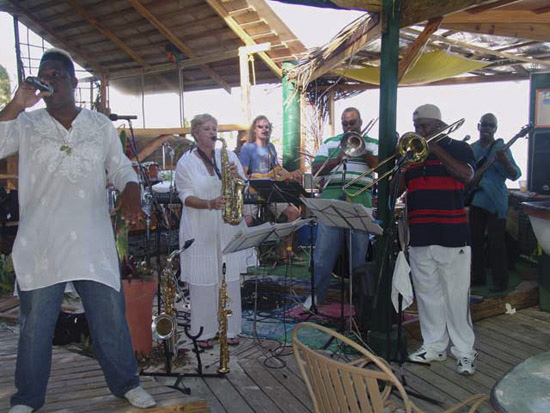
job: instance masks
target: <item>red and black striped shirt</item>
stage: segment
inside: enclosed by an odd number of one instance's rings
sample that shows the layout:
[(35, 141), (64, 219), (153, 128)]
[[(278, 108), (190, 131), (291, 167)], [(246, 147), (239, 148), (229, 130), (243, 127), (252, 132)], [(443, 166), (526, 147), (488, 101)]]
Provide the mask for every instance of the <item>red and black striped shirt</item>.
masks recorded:
[[(469, 245), (470, 241), (468, 218), (464, 205), (464, 184), (452, 177), (445, 167), (434, 154), (430, 154), (426, 161), (418, 164), (410, 165), (407, 169), (405, 175), (405, 181), (407, 189), (407, 205), (411, 246), (421, 246), (438, 245), (446, 247), (457, 247)], [(453, 140), (447, 137), (438, 143), (447, 153), (459, 161), (465, 162), (475, 168), (475, 160), (470, 146), (464, 142)]]

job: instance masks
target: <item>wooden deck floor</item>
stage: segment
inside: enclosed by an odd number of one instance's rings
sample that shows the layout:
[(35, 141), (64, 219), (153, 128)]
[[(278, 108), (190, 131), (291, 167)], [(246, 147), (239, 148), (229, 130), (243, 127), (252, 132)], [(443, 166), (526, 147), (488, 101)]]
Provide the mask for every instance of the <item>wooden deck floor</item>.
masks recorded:
[[(312, 404), (297, 368), (291, 349), (287, 347), (279, 358), (285, 364), (277, 364), (274, 359), (266, 360), (265, 353), (276, 343), (267, 341), (260, 346), (252, 340), (244, 340), (239, 346), (231, 348), (231, 372), (224, 378), (185, 378), (183, 383), (191, 389), (191, 396), (184, 395), (165, 386), (160, 382), (171, 383), (167, 378), (157, 382), (148, 377), (142, 379), (146, 388), (152, 392), (161, 405), (173, 405), (160, 411), (205, 411), (199, 401), (204, 401), (212, 412), (312, 412)], [(495, 382), (510, 369), (525, 359), (540, 352), (550, 350), (550, 313), (541, 312), (533, 307), (510, 315), (503, 315), (476, 322), (476, 347), (479, 353), (477, 373), (471, 377), (464, 377), (455, 372), (455, 361), (449, 358), (445, 363), (433, 363), (430, 367), (405, 363), (402, 371), (409, 389), (442, 402), (442, 407), (414, 398), (415, 402), (427, 412), (439, 412), (471, 394), (480, 393), (489, 393)], [(94, 360), (58, 347), (54, 351), (54, 363), (47, 396), (47, 406), (40, 412), (117, 412), (132, 411), (124, 400), (117, 399), (111, 395), (105, 385), (102, 373)], [(13, 376), (17, 338), (16, 329), (4, 327), (0, 333), (0, 411), (7, 411), (10, 395), (13, 391)], [(204, 357), (216, 358), (217, 347)]]

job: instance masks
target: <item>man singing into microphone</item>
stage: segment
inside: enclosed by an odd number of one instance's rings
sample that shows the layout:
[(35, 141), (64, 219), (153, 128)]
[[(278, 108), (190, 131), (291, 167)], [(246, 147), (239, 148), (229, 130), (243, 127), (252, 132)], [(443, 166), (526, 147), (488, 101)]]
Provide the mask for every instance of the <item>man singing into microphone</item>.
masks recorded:
[[(59, 48), (45, 51), (40, 62), (38, 80), (53, 86), (53, 93), (37, 91), (37, 87), (25, 82), (19, 87), (10, 103), (0, 113), (0, 158), (19, 153), (19, 201), (21, 217), (13, 251), (17, 290), (20, 298), (20, 334), (15, 375), (16, 393), (12, 396), (10, 413), (29, 413), (44, 406), (51, 364), (53, 334), (67, 282), (71, 282), (81, 297), (89, 324), (96, 357), (103, 370), (108, 387), (115, 396), (124, 397), (134, 406), (144, 408), (155, 406), (155, 400), (140, 386), (136, 363), (126, 321), (118, 262), (105, 191), (107, 177), (122, 193), (119, 206), (123, 219), (131, 223), (137, 222), (140, 210), (140, 193), (136, 175), (128, 158), (124, 155), (116, 131), (107, 117), (99, 113), (76, 107), (74, 95), (77, 81), (72, 60), (69, 54)], [(47, 108), (25, 112), (43, 98)]]

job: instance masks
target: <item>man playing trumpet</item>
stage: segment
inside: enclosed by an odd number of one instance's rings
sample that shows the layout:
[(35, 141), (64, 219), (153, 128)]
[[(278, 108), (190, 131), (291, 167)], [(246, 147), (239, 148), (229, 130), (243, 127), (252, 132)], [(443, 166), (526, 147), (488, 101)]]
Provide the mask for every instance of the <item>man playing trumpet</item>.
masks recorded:
[[(362, 136), (365, 144), (365, 152), (359, 155), (344, 159), (345, 154), (342, 148), (341, 141), (346, 133), (354, 132), (361, 137), (362, 120), (358, 109), (351, 107), (344, 110), (341, 119), (342, 126), (344, 133), (328, 139), (322, 144), (312, 163), (312, 174), (327, 176), (330, 181), (321, 194), (323, 199), (341, 199), (363, 204), (367, 207), (372, 207), (371, 191), (367, 190), (356, 196), (351, 198), (346, 195), (342, 188), (345, 184), (372, 168), (377, 167), (378, 141), (366, 136)], [(344, 241), (348, 239), (346, 230), (339, 228), (327, 226), (319, 221), (314, 256), (314, 266), (315, 272), (314, 283), (316, 300), (323, 303), (329, 286), (330, 275), (337, 259)], [(369, 234), (365, 232), (352, 232), (352, 266), (354, 270), (364, 265), (366, 260), (366, 253), (369, 242)], [(371, 174), (367, 174), (355, 183), (359, 188), (371, 182), (373, 178)], [(308, 309), (312, 306), (312, 296), (303, 303), (304, 307)], [(340, 166), (345, 161), (344, 167)]]

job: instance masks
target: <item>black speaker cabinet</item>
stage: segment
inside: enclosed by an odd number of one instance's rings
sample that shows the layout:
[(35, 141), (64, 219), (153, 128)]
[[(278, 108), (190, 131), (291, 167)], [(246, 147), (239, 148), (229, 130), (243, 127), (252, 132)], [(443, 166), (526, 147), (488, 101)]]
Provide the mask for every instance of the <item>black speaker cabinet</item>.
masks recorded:
[(535, 130), (532, 137), (532, 145), (531, 158), (529, 161), (529, 191), (535, 192), (541, 194), (550, 195), (550, 130), (546, 129), (547, 130)]

